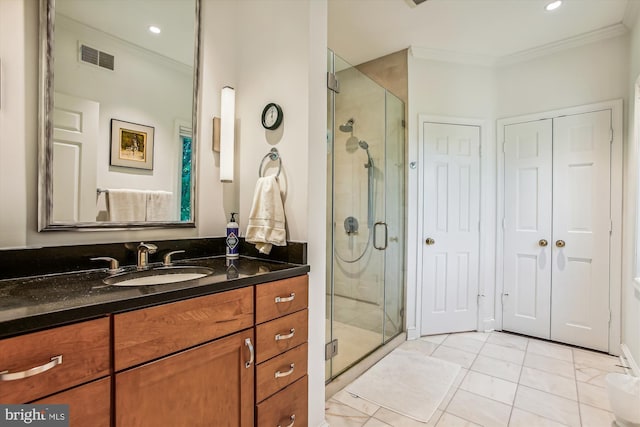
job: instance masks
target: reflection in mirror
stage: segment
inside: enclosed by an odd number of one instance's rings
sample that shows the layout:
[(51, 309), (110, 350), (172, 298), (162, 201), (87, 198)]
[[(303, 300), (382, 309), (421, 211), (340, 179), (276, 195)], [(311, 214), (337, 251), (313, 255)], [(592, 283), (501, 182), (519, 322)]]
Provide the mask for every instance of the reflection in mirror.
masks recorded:
[(40, 230), (177, 226), (194, 226), (196, 96), (198, 85), (199, 0), (54, 0), (41, 0), (41, 105)]

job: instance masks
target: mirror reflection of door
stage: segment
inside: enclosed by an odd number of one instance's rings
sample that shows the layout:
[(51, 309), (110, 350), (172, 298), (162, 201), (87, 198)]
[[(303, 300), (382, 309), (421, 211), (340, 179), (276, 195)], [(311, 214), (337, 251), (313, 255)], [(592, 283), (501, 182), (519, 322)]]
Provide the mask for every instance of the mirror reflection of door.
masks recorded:
[(95, 201), (96, 197), (96, 172), (95, 167), (82, 167), (82, 165), (95, 165), (97, 156), (96, 143), (98, 136), (99, 103), (62, 94), (55, 94), (53, 121), (53, 164), (51, 169), (53, 178), (53, 221), (58, 222), (88, 222), (96, 220), (97, 210)]

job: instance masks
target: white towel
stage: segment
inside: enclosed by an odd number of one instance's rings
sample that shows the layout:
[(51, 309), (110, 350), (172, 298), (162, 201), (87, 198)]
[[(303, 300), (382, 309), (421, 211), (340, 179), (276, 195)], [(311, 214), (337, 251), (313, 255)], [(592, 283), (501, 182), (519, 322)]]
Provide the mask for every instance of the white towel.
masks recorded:
[(284, 207), (283, 208), (282, 199), (278, 182), (276, 176), (266, 176), (258, 179), (255, 190), (252, 207), (250, 212), (245, 240), (249, 243), (255, 243), (259, 252), (265, 254), (269, 254), (273, 245), (280, 246), (286, 246), (286, 237)]
[(166, 221), (177, 220), (173, 214), (172, 216), (171, 207), (172, 197), (173, 193), (165, 191), (147, 191), (146, 212), (146, 221)]
[(142, 190), (122, 189), (108, 189), (107, 206), (109, 217), (109, 221), (119, 222), (132, 221), (145, 221), (146, 217), (147, 192)]

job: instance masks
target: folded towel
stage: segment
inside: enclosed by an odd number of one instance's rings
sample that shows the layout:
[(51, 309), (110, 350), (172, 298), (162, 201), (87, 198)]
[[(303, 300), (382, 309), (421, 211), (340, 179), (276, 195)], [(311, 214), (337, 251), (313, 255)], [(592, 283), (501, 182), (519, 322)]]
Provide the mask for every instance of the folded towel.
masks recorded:
[(255, 243), (259, 252), (265, 254), (269, 254), (273, 245), (280, 246), (286, 246), (285, 214), (278, 182), (276, 176), (268, 176), (259, 178), (256, 184), (252, 207), (250, 212), (245, 240), (249, 243)]
[(146, 215), (147, 192), (142, 190), (122, 189), (109, 189), (107, 200), (107, 207), (109, 215), (109, 221), (119, 222), (132, 221), (145, 221)]
[(147, 191), (146, 208), (146, 221), (167, 221), (176, 220), (175, 215), (172, 215), (172, 197), (173, 193), (165, 191)]

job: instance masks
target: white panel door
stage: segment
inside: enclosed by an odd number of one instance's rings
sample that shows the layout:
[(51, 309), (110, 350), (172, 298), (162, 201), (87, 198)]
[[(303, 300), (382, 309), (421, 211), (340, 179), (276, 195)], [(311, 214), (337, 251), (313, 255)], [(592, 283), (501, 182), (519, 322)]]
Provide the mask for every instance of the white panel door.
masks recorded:
[(421, 331), (422, 335), (473, 330), (477, 328), (478, 261), (479, 243), (479, 160), (480, 128), (476, 126), (424, 123), (423, 142), (424, 185), (423, 228), (422, 318)]
[(609, 256), (611, 219), (610, 203), (611, 110), (554, 118), (553, 208), (553, 269), (551, 339), (608, 352), (609, 322)]
[(54, 222), (95, 222), (97, 213), (96, 204), (96, 180), (97, 146), (99, 139), (98, 123), (99, 119), (99, 103), (58, 93), (56, 93), (53, 114), (53, 164), (52, 168), (53, 184), (53, 192), (52, 197)]
[(550, 333), (551, 280), (552, 196), (552, 120), (548, 119), (505, 126), (504, 165), (504, 183), (505, 205), (504, 230), (504, 277), (503, 306), (503, 329), (537, 337), (549, 339)]

